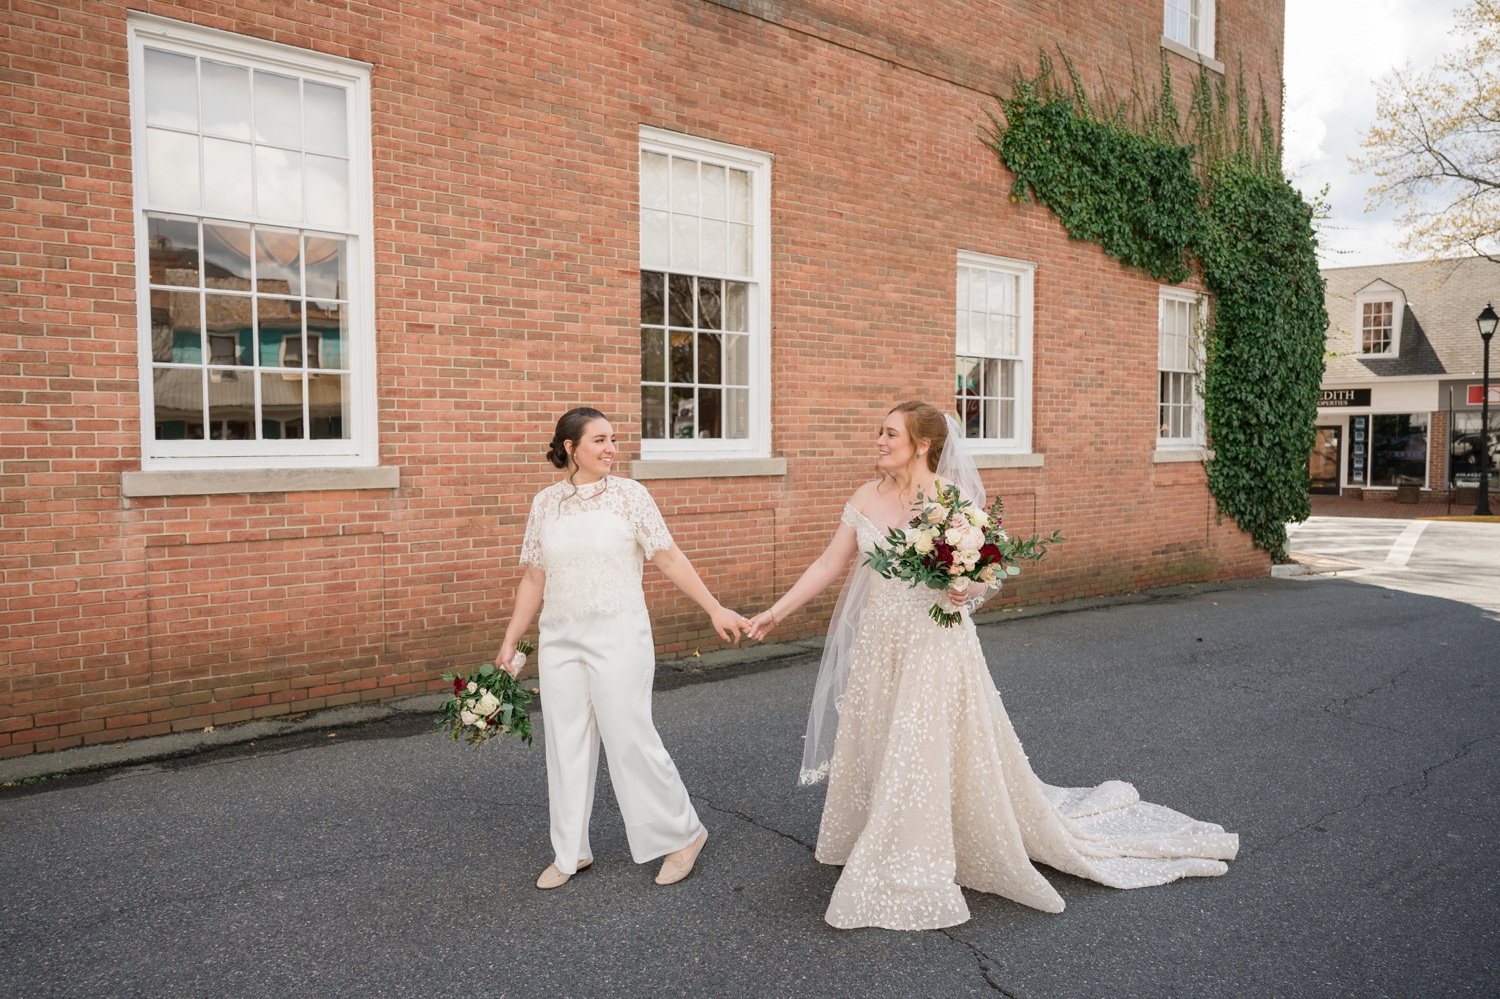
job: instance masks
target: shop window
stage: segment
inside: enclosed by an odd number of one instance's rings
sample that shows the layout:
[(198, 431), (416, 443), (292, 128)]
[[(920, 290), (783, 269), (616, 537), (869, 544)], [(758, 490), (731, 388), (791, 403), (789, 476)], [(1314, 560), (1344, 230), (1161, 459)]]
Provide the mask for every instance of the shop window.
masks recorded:
[(369, 208), (368, 70), (353, 62), (149, 16), (132, 15), (130, 23), (133, 132), (137, 166), (136, 202), (143, 292), (141, 348), (147, 432), (143, 465), (148, 468), (244, 468), (375, 463), (372, 299), (368, 280)]
[(769, 452), (769, 156), (751, 151), (643, 127), (640, 148), (641, 435), (643, 456), (659, 458)]
[(956, 277), (956, 312), (955, 411), (966, 435), (980, 451), (1028, 453), (1031, 449), (1030, 420), (1032, 321), (1032, 295), (1034, 264), (966, 252), (959, 253)]
[(1159, 354), (1158, 449), (1202, 447), (1205, 441), (1199, 381), (1202, 366), (1201, 345), (1201, 298), (1193, 292), (1164, 286), (1159, 294)]
[(1428, 414), (1376, 415), (1370, 416), (1369, 485), (1373, 487), (1390, 487), (1406, 485), (1425, 486), (1427, 473), (1427, 444)]
[[(1481, 447), (1481, 411), (1453, 412), (1449, 444), (1448, 482), (1453, 486), (1477, 486), (1479, 479)], [(1500, 429), (1500, 413), (1491, 410), (1488, 436), (1489, 457), (1488, 465), (1492, 490), (1500, 481)]]
[(1212, 58), (1214, 53), (1214, 0), (1165, 0), (1164, 37), (1202, 55)]

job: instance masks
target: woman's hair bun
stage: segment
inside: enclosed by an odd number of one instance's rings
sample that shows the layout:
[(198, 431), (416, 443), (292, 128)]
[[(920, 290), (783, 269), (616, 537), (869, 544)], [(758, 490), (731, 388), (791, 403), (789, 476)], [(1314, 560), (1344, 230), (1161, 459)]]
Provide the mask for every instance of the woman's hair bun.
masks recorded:
[(576, 407), (566, 412), (558, 421), (546, 454), (547, 460), (557, 469), (566, 469), (571, 461), (565, 444), (570, 442), (576, 448), (581, 439), (588, 424), (595, 419), (607, 419), (602, 412), (591, 407)]

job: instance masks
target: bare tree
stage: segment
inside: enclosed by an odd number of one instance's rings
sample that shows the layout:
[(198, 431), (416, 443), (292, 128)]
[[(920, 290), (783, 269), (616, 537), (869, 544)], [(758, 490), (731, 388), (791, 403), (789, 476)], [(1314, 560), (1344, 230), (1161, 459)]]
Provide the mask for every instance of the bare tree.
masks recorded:
[(1430, 69), (1416, 73), (1409, 64), (1378, 81), (1377, 120), (1362, 139), (1365, 155), (1351, 160), (1357, 168), (1374, 175), (1378, 182), (1370, 188), (1367, 210), (1387, 204), (1406, 208), (1396, 221), (1404, 228), (1402, 247), (1430, 258), (1478, 254), (1500, 264), (1500, 67), (1494, 64), (1500, 52), (1500, 0), (1469, 0), (1452, 34), (1462, 41), (1457, 50), (1441, 56)]

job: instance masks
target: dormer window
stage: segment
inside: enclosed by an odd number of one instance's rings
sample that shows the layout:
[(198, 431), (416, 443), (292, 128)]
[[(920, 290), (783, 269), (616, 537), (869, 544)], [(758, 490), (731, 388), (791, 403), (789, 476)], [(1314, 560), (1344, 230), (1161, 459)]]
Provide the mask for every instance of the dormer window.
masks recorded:
[(1375, 280), (1355, 294), (1353, 339), (1356, 355), (1365, 358), (1394, 358), (1399, 356), (1401, 327), (1405, 311), (1405, 297), (1403, 291), (1383, 280)]
[(1384, 301), (1364, 302), (1362, 308), (1360, 342), (1360, 353), (1368, 355), (1384, 355), (1392, 352), (1393, 342), (1393, 301)]

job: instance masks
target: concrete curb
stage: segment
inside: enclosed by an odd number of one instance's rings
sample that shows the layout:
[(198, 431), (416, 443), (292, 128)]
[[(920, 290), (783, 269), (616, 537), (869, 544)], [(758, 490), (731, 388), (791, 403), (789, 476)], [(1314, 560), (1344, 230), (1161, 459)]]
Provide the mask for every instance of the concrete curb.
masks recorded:
[[(305, 715), (293, 720), (263, 720), (128, 741), (121, 744), (101, 744), (0, 760), (0, 785), (10, 786), (40, 779), (88, 773), (190, 755), (228, 746), (316, 730), (364, 725), (402, 715), (434, 714), (448, 693), (436, 692), (381, 703), (345, 706)], [(716, 650), (701, 655), (658, 662), (655, 689), (661, 691), (778, 668), (775, 664), (785, 659), (785, 667), (813, 662), (825, 643), (820, 638)], [(976, 626), (984, 627), (1030, 619), (1038, 616), (1152, 602), (1265, 584), (1260, 579), (1222, 582), (1189, 584), (1055, 603), (980, 611), (974, 618)]]

